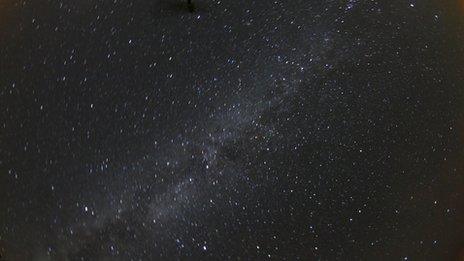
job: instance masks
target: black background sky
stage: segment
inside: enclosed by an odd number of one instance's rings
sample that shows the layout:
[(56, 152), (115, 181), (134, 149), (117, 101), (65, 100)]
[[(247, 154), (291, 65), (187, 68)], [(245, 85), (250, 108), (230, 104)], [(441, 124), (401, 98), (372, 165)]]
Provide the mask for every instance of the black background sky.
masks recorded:
[(184, 4), (175, 0), (33, 1), (0, 0), (0, 250), (5, 260), (226, 260), (296, 259), (309, 260), (457, 260), (464, 245), (463, 109), (464, 53), (464, 6), (455, 1), (356, 1), (283, 0), (269, 1), (195, 1), (196, 11), (190, 14)]

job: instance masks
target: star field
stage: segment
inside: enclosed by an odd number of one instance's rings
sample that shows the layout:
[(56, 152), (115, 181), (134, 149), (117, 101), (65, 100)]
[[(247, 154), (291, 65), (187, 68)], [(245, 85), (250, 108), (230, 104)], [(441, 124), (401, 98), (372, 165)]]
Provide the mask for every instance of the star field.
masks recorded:
[(0, 6), (0, 260), (372, 260), (460, 260), (464, 255), (463, 97), (464, 91), (464, 7), (457, 1), (310, 1), (296, 0), (264, 1), (193, 1), (195, 9), (192, 13), (181, 0), (44, 1), (6, 0)]

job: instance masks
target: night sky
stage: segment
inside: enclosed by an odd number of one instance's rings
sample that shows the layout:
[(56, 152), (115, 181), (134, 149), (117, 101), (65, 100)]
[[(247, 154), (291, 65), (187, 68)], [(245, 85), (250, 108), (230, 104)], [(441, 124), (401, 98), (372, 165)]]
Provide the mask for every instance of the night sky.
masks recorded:
[(0, 0), (0, 250), (1, 260), (387, 260), (461, 260), (464, 256), (464, 5), (456, 0), (402, 0), (392, 1), (356, 0), (194, 1), (193, 13), (182, 0)]

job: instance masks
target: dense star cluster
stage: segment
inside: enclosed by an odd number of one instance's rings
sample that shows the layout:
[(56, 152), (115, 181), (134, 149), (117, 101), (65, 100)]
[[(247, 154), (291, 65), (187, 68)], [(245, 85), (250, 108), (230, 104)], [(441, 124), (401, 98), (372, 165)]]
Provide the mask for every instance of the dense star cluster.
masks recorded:
[(413, 0), (388, 1), (358, 0), (193, 1), (193, 6), (179, 0), (43, 0), (0, 0), (0, 248), (1, 260), (373, 260), (456, 260), (464, 255), (463, 97), (464, 89), (464, 9), (457, 1)]

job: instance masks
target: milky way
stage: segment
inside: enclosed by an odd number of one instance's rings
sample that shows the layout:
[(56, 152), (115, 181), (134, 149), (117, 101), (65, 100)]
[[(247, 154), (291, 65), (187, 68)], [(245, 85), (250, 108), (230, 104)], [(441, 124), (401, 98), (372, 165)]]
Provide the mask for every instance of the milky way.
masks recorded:
[(409, 260), (457, 260), (464, 249), (463, 197), (464, 193), (462, 130), (464, 75), (464, 22), (457, 1), (299, 1), (194, 1), (195, 10), (191, 13), (184, 2), (172, 0), (56, 1), (11, 1), (0, 4), (0, 243), (1, 260), (297, 260)]

